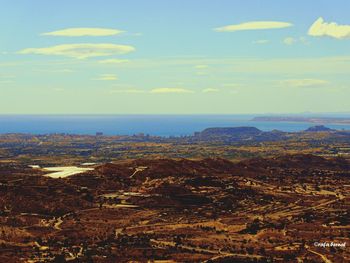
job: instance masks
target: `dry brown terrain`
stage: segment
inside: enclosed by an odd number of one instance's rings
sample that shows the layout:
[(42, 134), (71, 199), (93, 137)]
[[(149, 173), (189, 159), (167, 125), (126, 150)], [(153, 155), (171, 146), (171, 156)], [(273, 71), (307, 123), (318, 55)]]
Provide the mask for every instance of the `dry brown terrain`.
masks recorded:
[(255, 159), (234, 163), (221, 159), (207, 159), (200, 161), (162, 159), (156, 160), (144, 159), (96, 166), (95, 170), (61, 179), (54, 179), (42, 176), (41, 170), (28, 168), (12, 163), (1, 163), (2, 180), (0, 204), (2, 208), (1, 223), (1, 257), (8, 262), (33, 262), (48, 261), (61, 262), (65, 260), (73, 262), (119, 262), (155, 260), (172, 260), (176, 262), (293, 262), (297, 260), (307, 262), (346, 262), (349, 258), (348, 248), (329, 248), (315, 247), (314, 242), (334, 241), (340, 243), (349, 241), (349, 189), (350, 163), (343, 159), (327, 159), (310, 155), (290, 155), (271, 159)]
[[(190, 143), (193, 138), (150, 139), (109, 137), (54, 135), (43, 137), (31, 135), (2, 135), (0, 166), (0, 262), (246, 262), (349, 262), (349, 211), (350, 163), (347, 158), (348, 144), (345, 135), (321, 132), (315, 133), (288, 134), (289, 140), (259, 142), (257, 138), (249, 142), (217, 137)], [(49, 172), (41, 167), (73, 166), (72, 170), (80, 173), (50, 177)], [(192, 158), (178, 158), (190, 154)], [(339, 245), (319, 246), (326, 243)]]

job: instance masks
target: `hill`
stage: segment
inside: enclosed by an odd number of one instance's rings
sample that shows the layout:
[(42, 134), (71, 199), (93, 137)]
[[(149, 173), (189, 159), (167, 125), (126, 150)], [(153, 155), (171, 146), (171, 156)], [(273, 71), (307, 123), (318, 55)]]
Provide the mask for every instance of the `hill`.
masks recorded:
[[(347, 236), (344, 231), (348, 226), (349, 192), (346, 186), (350, 184), (350, 162), (342, 158), (326, 158), (312, 155), (297, 154), (265, 158), (255, 158), (235, 163), (218, 157), (198, 160), (180, 159), (143, 159), (120, 161), (96, 165), (94, 170), (60, 179), (47, 178), (39, 169), (30, 169), (18, 163), (0, 163), (0, 171), (3, 175), (0, 187), (1, 261), (17, 262), (21, 259), (50, 262), (93, 262), (119, 262), (157, 260), (172, 260), (178, 262), (220, 262), (221, 256), (229, 262), (265, 262), (277, 260), (294, 263), (297, 257), (310, 262), (317, 262), (318, 256), (308, 250), (314, 241), (328, 239), (340, 242)], [(341, 262), (347, 255), (345, 250), (339, 249), (337, 254), (324, 249), (322, 253), (333, 262)]]
[(336, 130), (323, 126), (325, 125), (315, 125), (317, 126), (309, 127), (309, 128), (304, 131), (306, 132), (323, 132), (334, 131)]

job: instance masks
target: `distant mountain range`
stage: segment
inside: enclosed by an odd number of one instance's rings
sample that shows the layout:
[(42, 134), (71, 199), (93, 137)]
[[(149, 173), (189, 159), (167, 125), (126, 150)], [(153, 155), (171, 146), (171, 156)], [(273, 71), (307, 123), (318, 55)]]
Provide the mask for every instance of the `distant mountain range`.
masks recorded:
[(260, 117), (255, 117), (251, 120), (253, 121), (272, 122), (306, 122), (310, 123), (329, 124), (350, 124), (350, 118), (346, 118), (326, 117), (309, 117), (289, 116), (258, 116)]
[(233, 142), (256, 141), (275, 141), (286, 140), (292, 138), (300, 138), (310, 133), (324, 133), (327, 137), (332, 138), (345, 137), (350, 139), (350, 131), (342, 131), (329, 128), (323, 125), (316, 125), (307, 129), (303, 131), (297, 132), (286, 132), (277, 130), (267, 131), (268, 132), (262, 131), (255, 127), (222, 127), (208, 128), (200, 132), (196, 132), (193, 137), (195, 139), (201, 141), (216, 141)]

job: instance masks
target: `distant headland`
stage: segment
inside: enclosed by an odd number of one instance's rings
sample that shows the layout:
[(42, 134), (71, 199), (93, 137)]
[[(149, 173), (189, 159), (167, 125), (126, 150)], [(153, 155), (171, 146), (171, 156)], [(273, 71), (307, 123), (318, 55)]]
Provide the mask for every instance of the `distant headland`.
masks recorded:
[(305, 122), (309, 123), (326, 124), (350, 124), (350, 118), (346, 118), (326, 117), (310, 117), (290, 116), (258, 116), (260, 117), (255, 117), (250, 121), (269, 122)]

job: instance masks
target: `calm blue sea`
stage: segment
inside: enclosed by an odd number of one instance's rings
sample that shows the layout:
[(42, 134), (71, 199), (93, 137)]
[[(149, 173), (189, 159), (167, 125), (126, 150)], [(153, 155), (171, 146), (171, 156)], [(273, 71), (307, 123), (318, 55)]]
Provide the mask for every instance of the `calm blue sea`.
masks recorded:
[[(255, 116), (251, 115), (70, 115), (66, 116), (60, 115), (0, 115), (0, 133), (28, 133), (37, 134), (58, 133), (81, 134), (94, 134), (97, 132), (102, 132), (106, 135), (131, 135), (141, 133), (162, 136), (172, 136), (191, 135), (196, 131), (200, 131), (209, 127), (224, 127), (253, 126), (265, 131), (276, 129), (284, 131), (300, 131), (316, 124), (310, 123), (272, 122), (259, 122), (249, 121)], [(350, 130), (350, 125), (327, 125), (326, 126), (332, 128)]]

